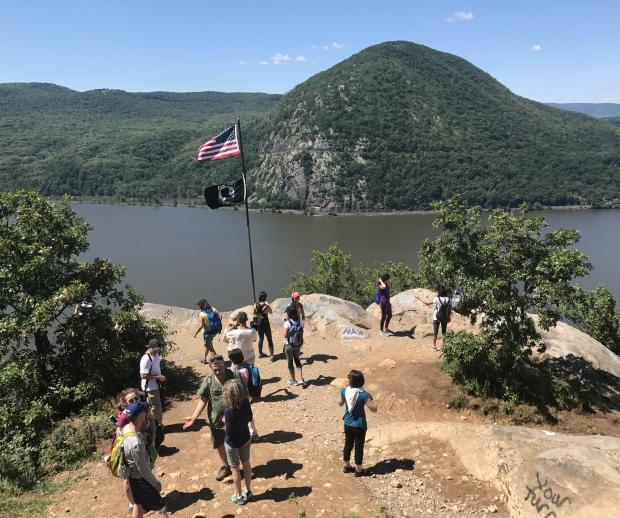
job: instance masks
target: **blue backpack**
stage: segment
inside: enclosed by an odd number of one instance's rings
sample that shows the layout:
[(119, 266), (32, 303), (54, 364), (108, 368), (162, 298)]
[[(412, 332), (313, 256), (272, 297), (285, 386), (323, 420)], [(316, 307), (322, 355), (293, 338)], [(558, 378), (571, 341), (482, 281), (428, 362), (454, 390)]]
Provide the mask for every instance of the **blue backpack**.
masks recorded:
[(262, 383), (259, 370), (256, 366), (252, 365), (248, 365), (247, 368), (249, 374), (247, 387), (249, 395), (253, 398), (259, 398), (261, 395), (262, 387)]
[(379, 289), (378, 288), (375, 294), (375, 302), (378, 306), (380, 304), (381, 294)]
[(298, 321), (294, 320), (289, 320), (289, 325), (287, 339), (288, 343), (291, 347), (300, 348), (303, 344), (303, 328)]
[(208, 317), (208, 327), (206, 331), (209, 335), (213, 335), (218, 334), (222, 331), (222, 326), (221, 321), (218, 314), (211, 310), (207, 310), (206, 313)]

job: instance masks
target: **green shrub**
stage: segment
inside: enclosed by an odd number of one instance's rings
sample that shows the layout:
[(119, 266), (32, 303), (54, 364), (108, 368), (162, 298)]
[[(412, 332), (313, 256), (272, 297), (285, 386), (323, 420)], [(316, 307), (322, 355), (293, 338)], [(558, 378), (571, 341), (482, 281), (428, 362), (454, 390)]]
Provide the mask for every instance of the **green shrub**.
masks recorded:
[(41, 445), (41, 460), (47, 471), (51, 473), (73, 468), (92, 455), (95, 451), (98, 443), (102, 440), (113, 438), (113, 426), (104, 415), (87, 417), (68, 419), (60, 422), (44, 440)]
[(498, 372), (497, 361), (497, 349), (486, 334), (476, 335), (463, 331), (447, 334), (443, 350), (442, 362), (441, 367), (451, 378), (455, 382), (464, 386), (468, 393), (478, 396), (498, 396), (503, 394), (503, 388), (500, 381), (501, 377)]

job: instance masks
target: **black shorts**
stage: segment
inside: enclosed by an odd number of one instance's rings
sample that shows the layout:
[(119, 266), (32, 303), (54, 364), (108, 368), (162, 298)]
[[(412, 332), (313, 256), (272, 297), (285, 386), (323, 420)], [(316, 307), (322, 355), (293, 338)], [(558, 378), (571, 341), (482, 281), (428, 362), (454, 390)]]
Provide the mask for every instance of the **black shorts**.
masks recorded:
[(214, 449), (216, 449), (224, 445), (225, 435), (225, 428), (220, 428), (210, 425), (211, 437), (212, 444)]
[(165, 502), (161, 496), (152, 485), (142, 478), (135, 478), (129, 477), (129, 483), (132, 495), (136, 504), (139, 504), (146, 511), (155, 511), (163, 509), (165, 506)]
[(437, 337), (439, 329), (441, 323), (442, 335), (446, 336), (447, 326), (448, 321), (444, 321), (434, 320), (433, 322), (433, 326), (434, 336)]

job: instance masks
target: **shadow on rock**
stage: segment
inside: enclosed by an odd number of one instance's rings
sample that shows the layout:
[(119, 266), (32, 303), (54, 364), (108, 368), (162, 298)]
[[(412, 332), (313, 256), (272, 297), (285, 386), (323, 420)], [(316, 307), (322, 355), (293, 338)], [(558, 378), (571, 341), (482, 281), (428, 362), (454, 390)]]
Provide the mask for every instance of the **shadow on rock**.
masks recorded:
[(322, 386), (331, 384), (335, 379), (335, 377), (331, 376), (327, 376), (319, 375), (318, 378), (310, 380), (307, 381), (307, 385), (310, 386)]
[(310, 495), (312, 491), (312, 488), (308, 486), (302, 486), (300, 487), (287, 487), (273, 488), (261, 494), (254, 496), (255, 500), (272, 500), (275, 502), (281, 502)]
[(373, 466), (368, 469), (372, 474), (383, 475), (390, 474), (394, 472), (399, 469), (404, 470), (410, 471), (414, 469), (415, 465), (415, 461), (410, 459), (396, 459), (392, 458), (383, 460), (377, 463)]
[(294, 441), (302, 438), (303, 436), (301, 433), (288, 431), (276, 430), (260, 437), (260, 442), (270, 443), (275, 444), (280, 444)]
[(335, 360), (339, 358), (336, 356), (325, 354), (313, 354), (313, 355), (305, 359), (305, 364), (309, 365), (315, 362), (319, 362), (326, 363), (330, 360)]
[(257, 466), (253, 466), (252, 471), (257, 478), (271, 478), (283, 476), (286, 478), (292, 478), (295, 472), (303, 467), (303, 464), (293, 462), (289, 459), (274, 459), (267, 462), (267, 464)]
[[(282, 388), (263, 396), (261, 396), (260, 401), (263, 402), (270, 403), (274, 402), (285, 401), (297, 398), (298, 396), (297, 394), (290, 392), (287, 388)], [(282, 395), (277, 393), (282, 392)]]
[(199, 500), (208, 501), (214, 498), (213, 492), (208, 488), (203, 488), (198, 491), (190, 492), (186, 492), (175, 490), (172, 491), (165, 496), (166, 508), (169, 512), (173, 513), (191, 506)]

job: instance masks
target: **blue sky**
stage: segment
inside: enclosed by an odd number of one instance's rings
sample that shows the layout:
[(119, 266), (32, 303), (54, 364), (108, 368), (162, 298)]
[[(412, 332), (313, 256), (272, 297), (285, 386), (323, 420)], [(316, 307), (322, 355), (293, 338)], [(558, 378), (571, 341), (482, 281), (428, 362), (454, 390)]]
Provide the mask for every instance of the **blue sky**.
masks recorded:
[(463, 57), (484, 70), (518, 94), (541, 101), (574, 102), (620, 102), (620, 0), (539, 0), (419, 1), (287, 0), (240, 0), (236, 2), (149, 0), (6, 0), (0, 15), (0, 82), (52, 82), (78, 90), (116, 88), (132, 91), (168, 90), (173, 91), (256, 91), (283, 93), (314, 74), (371, 45), (390, 40), (408, 40)]

